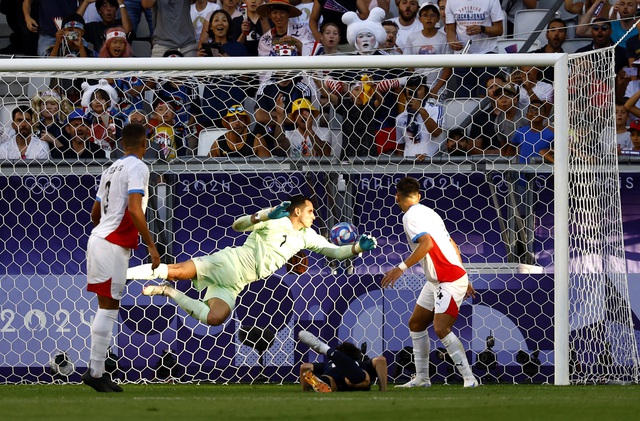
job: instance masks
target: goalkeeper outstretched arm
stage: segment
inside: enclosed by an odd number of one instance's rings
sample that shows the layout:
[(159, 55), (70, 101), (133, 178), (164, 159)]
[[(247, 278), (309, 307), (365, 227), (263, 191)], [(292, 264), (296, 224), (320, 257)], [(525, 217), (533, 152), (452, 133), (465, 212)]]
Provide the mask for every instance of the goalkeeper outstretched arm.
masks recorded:
[(343, 260), (352, 257), (361, 253), (364, 251), (369, 251), (373, 249), (377, 246), (377, 240), (371, 235), (364, 234), (360, 237), (359, 241), (351, 245), (339, 246), (335, 246), (327, 242), (326, 246), (316, 249), (317, 252), (333, 259)]
[(289, 212), (285, 209), (289, 208), (290, 202), (286, 201), (275, 207), (266, 208), (250, 215), (245, 215), (236, 219), (232, 225), (232, 227), (235, 231), (242, 232), (252, 230), (255, 224), (266, 221), (270, 219), (277, 219), (289, 216)]

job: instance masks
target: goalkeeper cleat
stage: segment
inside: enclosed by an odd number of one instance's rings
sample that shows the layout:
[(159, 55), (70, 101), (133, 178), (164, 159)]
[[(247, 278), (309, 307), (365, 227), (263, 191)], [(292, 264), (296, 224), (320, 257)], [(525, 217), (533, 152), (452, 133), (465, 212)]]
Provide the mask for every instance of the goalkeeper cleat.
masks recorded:
[(169, 296), (169, 290), (173, 288), (170, 282), (165, 281), (157, 285), (148, 285), (143, 288), (142, 293), (143, 295), (148, 296), (162, 295), (163, 296)]
[(479, 384), (475, 377), (470, 377), (472, 378), (465, 378), (464, 381), (464, 388), (471, 388), (478, 387), (479, 385)]
[[(89, 386), (98, 392), (105, 393), (110, 393), (116, 391), (110, 385), (107, 373), (103, 374), (103, 376), (98, 378), (91, 376), (89, 368), (84, 374), (83, 374), (81, 378), (83, 383)], [(122, 391), (122, 389), (119, 390)]]
[(430, 387), (431, 383), (429, 378), (422, 378), (415, 376), (410, 380), (410, 381), (404, 384), (394, 386), (397, 388), (403, 388)]
[(303, 373), (303, 378), (305, 382), (311, 386), (315, 392), (322, 393), (326, 393), (333, 392), (331, 388), (328, 384), (324, 382), (314, 375), (312, 371), (309, 370)]
[(325, 354), (329, 349), (329, 345), (321, 341), (318, 337), (307, 331), (303, 330), (299, 332), (299, 340), (307, 345), (316, 352), (321, 354)]

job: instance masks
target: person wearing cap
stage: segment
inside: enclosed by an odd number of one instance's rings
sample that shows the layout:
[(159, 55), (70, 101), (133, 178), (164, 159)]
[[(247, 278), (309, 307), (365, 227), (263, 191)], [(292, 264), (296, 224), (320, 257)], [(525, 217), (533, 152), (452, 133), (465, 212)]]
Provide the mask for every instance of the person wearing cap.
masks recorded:
[(33, 132), (33, 119), (34, 115), (33, 110), (28, 106), (22, 105), (13, 109), (11, 126), (15, 133), (12, 137), (0, 145), (0, 160), (28, 160), (35, 159), (44, 160), (49, 159), (50, 155), (49, 143), (38, 138)]
[(97, 57), (97, 53), (87, 45), (83, 38), (85, 23), (83, 17), (76, 13), (75, 12), (63, 19), (61, 28), (55, 33), (55, 43), (46, 50), (43, 55), (53, 57)]
[(242, 105), (237, 104), (228, 108), (227, 112), (223, 118), (223, 126), (228, 130), (223, 137), (213, 143), (208, 156), (211, 157), (226, 157), (230, 158), (245, 157), (256, 157), (267, 158), (271, 156), (263, 137), (250, 131), (249, 127), (251, 123), (249, 115)]
[[(300, 55), (307, 56), (311, 54), (315, 41), (313, 34), (306, 24), (297, 24), (290, 21), (290, 17), (295, 17), (300, 16), (301, 11), (294, 6), (290, 4), (288, 0), (269, 0), (265, 3), (257, 7), (257, 11), (260, 16), (269, 18), (275, 26), (261, 36), (258, 46), (258, 56), (291, 55)], [(287, 54), (283, 54), (283, 51), (291, 51)]]
[[(579, 48), (575, 53), (587, 52), (610, 47), (614, 45), (611, 37), (612, 35), (612, 29), (610, 21), (607, 19), (602, 17), (598, 17), (593, 19), (590, 26), (590, 35), (592, 39), (592, 43), (586, 46)], [(626, 49), (618, 45), (614, 47), (615, 70), (616, 73), (620, 72), (623, 68), (627, 66), (628, 62), (626, 54)], [(604, 72), (608, 72), (610, 69), (601, 69), (597, 71), (602, 75), (601, 79), (604, 79)], [(593, 77), (601, 77), (594, 74)]]
[(83, 160), (102, 159), (106, 157), (106, 152), (91, 140), (89, 124), (85, 112), (81, 109), (75, 109), (69, 115), (63, 130), (64, 135), (59, 138), (59, 142), (51, 151), (51, 159), (63, 159), (69, 161)]
[(443, 110), (435, 101), (427, 99), (429, 90), (425, 76), (415, 76), (408, 79), (404, 89), (405, 98), (407, 102), (405, 111), (396, 118), (396, 134), (397, 144), (396, 155), (421, 161), (428, 157), (434, 156), (439, 152), (444, 140), (441, 127), (443, 118)]
[[(94, 3), (101, 20), (93, 22), (88, 22), (85, 27), (84, 39), (93, 45), (94, 51), (100, 51), (105, 38), (105, 34), (108, 29), (116, 27), (121, 27), (126, 36), (132, 32), (133, 28), (125, 5), (123, 0), (83, 0), (77, 11), (78, 14), (83, 15), (90, 4)], [(120, 10), (120, 19), (117, 15)]]
[(146, 9), (152, 9), (153, 16), (152, 57), (163, 57), (165, 52), (172, 49), (179, 50), (186, 57), (197, 57), (197, 43), (194, 39), (193, 28), (190, 9), (190, 2), (185, 0), (142, 0), (142, 7)]
[(69, 16), (73, 13), (75, 13), (78, 6), (78, 0), (38, 1), (37, 14), (37, 20), (31, 16), (33, 0), (24, 0), (22, 4), (22, 9), (27, 29), (32, 32), (38, 34), (38, 38), (37, 55), (44, 56), (48, 48), (56, 42), (56, 35), (60, 28), (56, 26), (55, 18)]
[(640, 151), (640, 120), (634, 120), (630, 125), (628, 130), (629, 130), (632, 146), (631, 150), (636, 151)]
[(31, 99), (31, 106), (34, 111), (37, 122), (35, 128), (36, 132), (40, 131), (39, 138), (49, 143), (51, 148), (57, 146), (62, 135), (62, 127), (66, 124), (67, 114), (72, 111), (72, 107), (68, 100), (64, 98), (57, 92), (53, 90), (49, 90), (39, 92)]
[[(440, 12), (438, 6), (429, 0), (421, 4), (418, 14), (419, 21), (422, 25), (422, 30), (411, 33), (406, 40), (406, 46), (404, 50), (405, 54), (427, 55), (436, 54), (452, 54), (447, 42), (446, 34), (437, 30), (436, 26), (440, 18)], [(443, 89), (453, 70), (449, 67), (443, 68), (426, 68), (416, 69), (416, 71), (426, 76), (430, 94), (433, 97), (437, 97)]]
[(408, 39), (411, 34), (415, 32), (420, 32), (423, 28), (423, 23), (416, 17), (418, 16), (419, 4), (418, 0), (396, 0), (395, 2), (398, 9), (398, 16), (390, 19), (398, 25), (398, 33), (396, 43), (403, 51), (404, 54), (409, 54), (411, 53), (407, 47), (409, 46)]
[[(305, 98), (301, 98), (294, 101), (289, 115), (289, 119), (294, 122), (295, 129), (283, 132), (290, 144), (288, 152), (288, 156), (295, 159), (303, 157), (316, 157), (329, 156), (331, 153), (331, 148), (328, 140), (326, 136), (318, 132), (315, 122), (315, 118), (319, 115), (319, 111), (315, 108), (309, 100)], [(281, 127), (284, 119), (284, 109), (280, 108), (278, 110), (278, 127)]]

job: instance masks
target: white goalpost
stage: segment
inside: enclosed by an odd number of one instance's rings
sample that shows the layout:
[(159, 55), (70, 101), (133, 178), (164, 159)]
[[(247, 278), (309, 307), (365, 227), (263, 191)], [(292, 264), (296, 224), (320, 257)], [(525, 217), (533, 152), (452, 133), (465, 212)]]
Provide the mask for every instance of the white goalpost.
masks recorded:
[[(84, 89), (77, 81), (110, 83), (119, 104), (109, 114), (117, 128), (127, 119), (123, 104), (142, 110), (149, 124), (149, 138), (159, 154), (147, 160), (152, 175), (148, 217), (165, 263), (179, 262), (242, 243), (246, 237), (231, 230), (233, 219), (301, 193), (312, 197), (319, 216), (313, 226), (325, 237), (334, 224), (345, 221), (378, 238), (379, 246), (374, 252), (339, 263), (310, 253), (308, 268), (301, 275), (284, 268), (265, 280), (254, 282), (241, 294), (229, 320), (219, 327), (205, 326), (162, 297), (141, 297), (142, 282), (128, 283), (107, 368), (122, 382), (161, 382), (169, 378), (183, 382), (296, 382), (299, 363), (319, 361), (319, 356), (296, 342), (299, 330), (310, 330), (331, 344), (351, 340), (370, 356), (386, 355), (391, 381), (405, 382), (412, 370), (408, 318), (425, 278), (417, 267), (407, 272), (392, 291), (380, 289), (381, 275), (409, 254), (393, 197), (397, 178), (410, 174), (421, 182), (425, 204), (438, 210), (459, 247), (478, 296), (464, 303), (454, 329), (462, 341), (475, 374), (485, 382), (575, 384), (639, 382), (638, 353), (626, 274), (615, 129), (613, 57), (610, 51), (581, 55), (552, 54), (286, 57), (0, 60), (0, 76), (8, 89), (1, 102), (5, 141), (11, 137), (11, 111), (18, 105), (32, 106), (51, 89), (71, 99), (74, 88), (78, 107)], [(0, 161), (0, 234), (5, 240), (0, 249), (0, 348), (0, 383), (42, 382), (77, 382), (89, 359), (89, 329), (94, 297), (85, 291), (85, 247), (91, 227), (89, 214), (102, 170), (117, 156), (117, 139), (112, 139), (110, 158), (56, 159), (30, 161)], [(407, 108), (404, 85), (417, 69), (446, 67), (480, 69), (474, 86), (484, 93), (494, 70), (507, 74), (514, 68), (554, 68), (553, 96), (545, 104), (553, 131), (552, 164), (539, 158), (523, 163), (517, 157), (483, 154), (458, 155), (447, 150), (447, 134), (460, 127), (468, 138), (487, 129), (474, 123), (475, 115), (494, 106), (489, 97), (459, 98), (454, 80), (433, 102), (442, 112), (438, 152), (423, 159), (400, 156), (384, 142), (398, 140), (394, 118)], [(332, 152), (326, 156), (295, 156), (273, 152), (278, 139), (268, 122), (260, 133), (259, 118), (275, 119), (265, 104), (276, 104), (279, 94), (292, 102), (299, 91), (318, 111), (315, 127)], [(250, 129), (273, 141), (270, 157), (207, 156), (230, 129), (220, 124), (230, 106), (241, 105), (251, 117)], [(430, 360), (434, 381), (459, 382), (433, 335)], [(156, 120), (157, 99), (172, 103), (175, 125)], [(57, 364), (68, 360), (75, 370), (62, 374), (49, 371), (57, 355)], [(66, 121), (67, 111), (59, 120), (60, 136), (74, 136)], [(143, 246), (132, 255), (130, 266), (146, 263)], [(140, 87), (142, 93), (135, 99), (118, 82)], [(165, 153), (180, 132), (183, 150)], [(367, 139), (370, 154), (349, 153)], [(526, 113), (525, 89), (513, 104)], [(187, 281), (178, 287), (193, 298), (198, 294)], [(355, 83), (360, 93), (349, 98)]]

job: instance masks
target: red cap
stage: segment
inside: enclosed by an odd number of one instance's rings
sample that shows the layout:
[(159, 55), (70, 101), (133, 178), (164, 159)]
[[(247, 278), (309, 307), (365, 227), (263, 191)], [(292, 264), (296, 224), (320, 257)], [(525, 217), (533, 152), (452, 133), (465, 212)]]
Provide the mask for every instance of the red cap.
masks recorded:
[(628, 131), (635, 130), (636, 130), (640, 131), (640, 120), (633, 120), (629, 126)]

